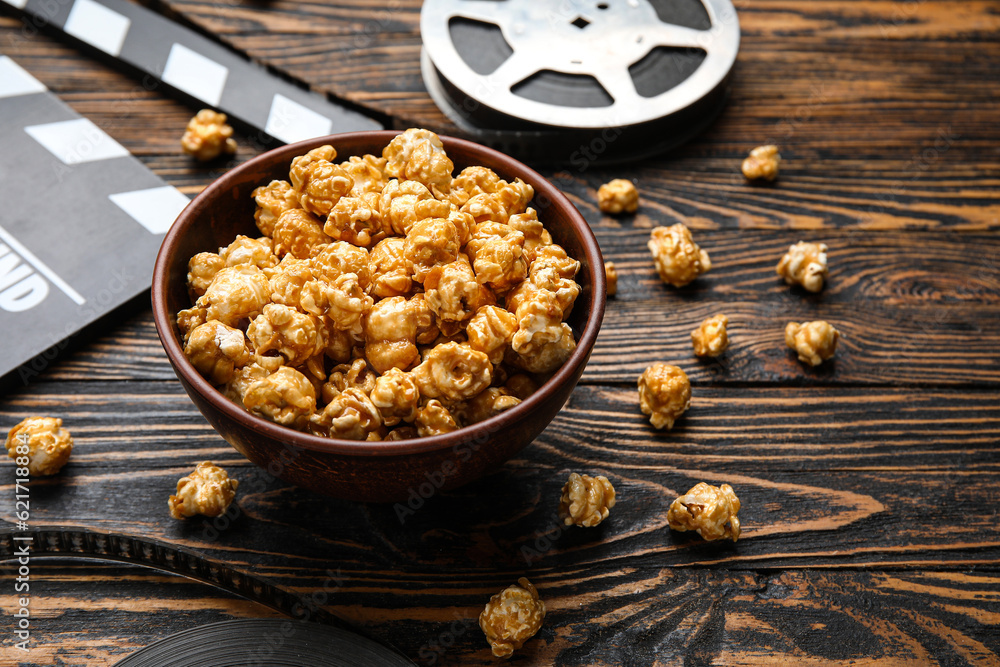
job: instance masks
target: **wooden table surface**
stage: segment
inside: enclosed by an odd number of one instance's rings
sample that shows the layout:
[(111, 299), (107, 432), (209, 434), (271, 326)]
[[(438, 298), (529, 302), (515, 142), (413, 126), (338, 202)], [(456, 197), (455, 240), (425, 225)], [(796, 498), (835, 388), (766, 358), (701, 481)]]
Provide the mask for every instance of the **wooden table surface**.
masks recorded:
[[(156, 336), (146, 295), (75, 338), (39, 376), (8, 388), (0, 400), (0, 428), (33, 414), (61, 416), (76, 438), (72, 461), (59, 476), (31, 483), (32, 523), (141, 535), (195, 550), (303, 596), (331, 587), (323, 608), (425, 665), (496, 665), (475, 619), (489, 596), (525, 574), (537, 585), (549, 611), (544, 627), (513, 659), (516, 664), (612, 665), (681, 664), (1000, 664), (1000, 121), (1000, 6), (993, 0), (738, 0), (743, 36), (730, 103), (716, 124), (697, 140), (661, 158), (616, 168), (544, 169), (588, 219), (621, 277), (584, 379), (553, 424), (515, 459), (473, 486), (433, 496), (402, 524), (393, 506), (334, 501), (264, 477), (211, 430), (176, 381)], [(207, 2), (180, 0), (151, 5), (316, 88), (352, 100), (401, 128), (418, 125), (449, 131), (419, 79), (418, 0)], [(11, 577), (3, 578), (0, 664), (109, 665), (158, 638), (211, 621), (282, 614), (208, 585), (141, 567), (98, 562), (36, 560), (32, 564), (32, 649), (25, 655), (10, 648)], [(194, 195), (217, 175), (218, 167), (199, 167), (178, 151), (179, 134), (194, 110), (62, 43), (54, 33), (31, 34), (10, 13), (0, 17), (0, 48), (183, 192)], [(742, 501), (743, 538), (737, 543), (709, 543), (667, 530), (664, 512), (673, 498), (698, 481), (733, 484)], [(177, 479), (203, 459), (213, 459), (242, 481), (237, 516), (226, 525), (174, 521), (165, 505)], [(651, 226), (687, 223), (713, 260), (713, 270), (688, 288), (673, 290), (658, 282), (645, 246)], [(671, 432), (655, 432), (638, 410), (635, 377), (654, 360), (681, 365), (693, 382), (692, 408)], [(560, 487), (569, 471), (607, 475), (620, 494), (610, 518), (595, 530), (560, 530), (555, 513)], [(829, 244), (830, 282), (819, 296), (788, 288), (773, 273), (784, 248), (801, 238)], [(844, 334), (835, 361), (815, 370), (804, 368), (782, 343), (785, 322), (828, 319)], [(717, 363), (694, 358), (688, 334), (704, 317), (728, 313), (733, 348)], [(738, 172), (747, 150), (766, 141), (777, 142), (786, 161), (774, 187), (749, 187)], [(615, 176), (636, 180), (643, 204), (634, 217), (606, 218), (595, 207), (597, 186)], [(0, 481), (3, 497), (13, 498), (11, 465)], [(0, 516), (13, 521), (13, 501), (3, 500)], [(242, 138), (237, 162), (255, 154)]]

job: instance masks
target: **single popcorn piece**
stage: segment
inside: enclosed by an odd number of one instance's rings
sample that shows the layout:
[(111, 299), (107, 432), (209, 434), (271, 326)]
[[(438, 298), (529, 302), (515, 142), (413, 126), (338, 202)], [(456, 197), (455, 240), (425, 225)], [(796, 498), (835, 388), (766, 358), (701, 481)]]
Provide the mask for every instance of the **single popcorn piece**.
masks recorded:
[(445, 434), (458, 430), (459, 426), (449, 410), (439, 401), (435, 399), (430, 399), (418, 411), (414, 421), (419, 437), (425, 437)]
[(279, 261), (277, 256), (273, 252), (273, 240), (267, 236), (255, 239), (242, 235), (238, 235), (235, 241), (225, 248), (220, 249), (219, 256), (225, 262), (225, 266), (235, 266), (243, 264), (254, 265), (261, 269), (268, 269), (277, 265)]
[(546, 604), (539, 599), (537, 589), (523, 576), (517, 583), (492, 596), (479, 617), (479, 623), (496, 657), (508, 658), (540, 630), (546, 614)]
[(786, 345), (797, 352), (799, 360), (812, 366), (817, 366), (830, 359), (834, 356), (840, 335), (834, 327), (825, 321), (812, 321), (801, 324), (794, 322), (790, 322), (786, 325), (785, 334)]
[(731, 486), (727, 484), (716, 487), (700, 481), (684, 495), (674, 500), (667, 513), (668, 524), (671, 529), (683, 532), (688, 531), (696, 531), (705, 541), (712, 541), (723, 538), (730, 538), (736, 543), (741, 533), (738, 515), (741, 505)]
[(515, 315), (497, 306), (484, 306), (478, 309), (468, 324), (466, 330), (469, 346), (487, 355), (493, 364), (501, 363), (507, 350), (518, 327)]
[(364, 326), (367, 357), (377, 372), (385, 373), (391, 369), (407, 370), (420, 362), (420, 355), (416, 344), (419, 313), (417, 302), (410, 302), (402, 297), (392, 297), (381, 300), (373, 306), (365, 319)]
[(387, 181), (383, 171), (387, 162), (384, 158), (368, 154), (362, 156), (353, 156), (338, 165), (352, 178), (353, 184), (351, 192), (352, 196), (359, 197), (366, 193), (380, 194)]
[(447, 264), (433, 267), (426, 275), (423, 281), (425, 290), (424, 297), (427, 305), (434, 313), (441, 327), (446, 323), (468, 322), (475, 312), (482, 307), (493, 303), (492, 293), (477, 281), (473, 270), (466, 256), (461, 254), (456, 260)]
[(379, 410), (386, 426), (394, 426), (402, 421), (409, 423), (415, 420), (419, 406), (420, 396), (419, 387), (412, 375), (397, 368), (390, 368), (384, 374), (377, 378), (370, 397), (372, 402)]
[(407, 235), (403, 254), (411, 268), (413, 278), (420, 283), (424, 283), (426, 277), (432, 268), (454, 262), (458, 257), (460, 250), (459, 236), (455, 224), (444, 218), (428, 218), (412, 224)]
[(571, 473), (567, 482), (563, 487), (559, 507), (559, 516), (567, 526), (574, 525), (585, 527), (595, 527), (608, 517), (610, 509), (614, 507), (616, 502), (616, 493), (610, 481), (604, 476), (594, 477)]
[(411, 371), (423, 396), (430, 398), (442, 397), (454, 401), (458, 401), (470, 399), (488, 387), (492, 380), (492, 365), (487, 355), (472, 348), (467, 344), (448, 342), (437, 345), (426, 353), (422, 362)]
[(208, 461), (197, 464), (195, 471), (177, 481), (176, 494), (169, 497), (168, 505), (171, 516), (179, 520), (198, 515), (216, 517), (225, 513), (234, 499), (239, 482), (230, 478), (225, 470)]
[(655, 363), (646, 369), (638, 380), (638, 387), (641, 411), (650, 417), (650, 423), (657, 429), (672, 429), (675, 422), (690, 406), (691, 388), (689, 379), (681, 368), (663, 363)]
[(281, 214), (290, 209), (300, 208), (297, 194), (291, 184), (285, 181), (274, 180), (266, 186), (261, 186), (252, 191), (252, 195), (257, 205), (255, 213), (255, 221), (260, 231), (267, 236), (271, 236), (274, 226)]
[(598, 199), (599, 209), (603, 212), (612, 214), (633, 213), (638, 209), (639, 197), (638, 191), (632, 181), (623, 179), (615, 179), (601, 186), (598, 190)]
[(704, 320), (698, 328), (691, 333), (692, 344), (696, 355), (700, 357), (718, 357), (728, 348), (729, 342), (727, 333), (728, 317), (722, 313)]
[(244, 408), (276, 423), (301, 429), (307, 425), (310, 416), (316, 411), (316, 392), (314, 386), (305, 375), (295, 369), (283, 366), (275, 372), (252, 384), (247, 388), (243, 400)]
[(604, 266), (606, 275), (607, 287), (607, 295), (612, 297), (616, 295), (617, 291), (618, 275), (614, 262), (605, 262)]
[(226, 261), (217, 253), (201, 252), (191, 257), (188, 264), (187, 283), (189, 294), (194, 300), (203, 295), (219, 271), (226, 266)]
[(328, 437), (352, 440), (366, 440), (370, 434), (374, 433), (382, 426), (382, 420), (378, 409), (363, 390), (356, 388), (347, 388), (332, 398), (322, 411), (314, 414), (310, 420), (310, 426), (314, 433)]
[(383, 173), (392, 178), (417, 181), (438, 192), (446, 193), (450, 188), (454, 166), (446, 154), (441, 139), (433, 132), (424, 129), (410, 128), (393, 139), (383, 150), (382, 155), (387, 161)]
[(693, 240), (690, 230), (684, 224), (678, 223), (670, 227), (656, 227), (652, 231), (648, 246), (652, 254), (657, 270), (662, 281), (675, 287), (682, 287), (690, 283), (700, 275), (710, 270), (712, 265), (707, 252), (701, 249)]
[[(246, 333), (247, 337), (252, 343), (259, 363), (261, 363), (261, 357), (272, 351), (277, 352), (289, 366), (299, 366), (323, 351), (326, 345), (322, 323), (316, 316), (300, 312), (291, 307), (272, 303), (264, 306), (263, 311), (249, 325)], [(197, 330), (191, 335), (193, 341)]]
[(378, 193), (366, 192), (358, 196), (346, 196), (339, 199), (329, 214), (323, 229), (324, 233), (334, 239), (345, 241), (360, 247), (368, 247), (385, 237), (379, 208), (380, 198)]
[(372, 282), (372, 295), (383, 298), (399, 296), (407, 296), (413, 289), (412, 273), (411, 268), (405, 256), (406, 238), (390, 237), (378, 242), (372, 251), (370, 257), (370, 270)]
[(469, 400), (456, 403), (451, 406), (451, 411), (457, 422), (464, 426), (478, 423), (512, 408), (522, 401), (502, 387), (489, 387)]
[(273, 227), (272, 234), (274, 245), (274, 252), (279, 258), (283, 258), (286, 254), (290, 254), (299, 259), (308, 259), (324, 245), (329, 243), (333, 240), (323, 232), (323, 227), (314, 215), (303, 209), (290, 209), (281, 214)]
[(227, 124), (227, 115), (210, 109), (202, 109), (190, 120), (181, 141), (181, 146), (185, 152), (192, 155), (199, 161), (210, 161), (223, 154), (234, 155), (237, 149), (237, 143), (232, 139), (233, 128)]
[(217, 320), (230, 327), (236, 327), (242, 320), (255, 318), (270, 300), (270, 286), (267, 278), (260, 268), (252, 265), (238, 265), (221, 269), (206, 290), (204, 295), (198, 299), (197, 306), (205, 309), (205, 321)]
[(742, 164), (742, 171), (745, 178), (751, 181), (758, 180), (774, 181), (777, 177), (781, 160), (777, 145), (765, 145), (754, 148)]
[[(242, 331), (215, 320), (210, 320), (191, 331), (184, 348), (184, 353), (203, 377), (214, 385), (222, 385), (232, 380), (236, 370), (250, 363), (252, 356)], [(269, 304), (265, 309), (271, 307), (281, 307)]]
[(382, 218), (382, 225), (385, 233), (406, 236), (411, 226), (420, 220), (436, 217), (448, 218), (452, 208), (449, 203), (436, 200), (428, 188), (420, 182), (409, 180), (399, 181), (394, 179), (389, 181), (380, 194), (379, 208)]
[(358, 357), (349, 362), (337, 365), (330, 372), (328, 381), (322, 386), (322, 397), (324, 402), (328, 403), (336, 396), (350, 388), (358, 389), (368, 395), (374, 390), (378, 374), (370, 370), (366, 359)]
[(828, 273), (827, 256), (827, 246), (821, 243), (799, 242), (789, 247), (788, 251), (782, 258), (776, 268), (776, 272), (790, 285), (798, 284), (808, 291), (815, 292), (821, 291)]
[(68, 462), (73, 446), (73, 440), (68, 430), (62, 428), (63, 421), (59, 418), (43, 417), (29, 417), (14, 426), (9, 432), (5, 444), (8, 456), (15, 461), (16, 467), (27, 468), (30, 476), (54, 476)]

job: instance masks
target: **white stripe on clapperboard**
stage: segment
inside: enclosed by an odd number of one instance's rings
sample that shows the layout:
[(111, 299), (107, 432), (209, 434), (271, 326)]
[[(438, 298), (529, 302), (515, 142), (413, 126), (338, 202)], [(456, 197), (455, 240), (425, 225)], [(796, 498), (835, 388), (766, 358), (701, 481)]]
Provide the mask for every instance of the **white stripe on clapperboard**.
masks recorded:
[(77, 292), (7, 231), (0, 227), (0, 240), (2, 240), (15, 250), (19, 255), (30, 263), (33, 267), (47, 278), (76, 303), (81, 306), (87, 301)]

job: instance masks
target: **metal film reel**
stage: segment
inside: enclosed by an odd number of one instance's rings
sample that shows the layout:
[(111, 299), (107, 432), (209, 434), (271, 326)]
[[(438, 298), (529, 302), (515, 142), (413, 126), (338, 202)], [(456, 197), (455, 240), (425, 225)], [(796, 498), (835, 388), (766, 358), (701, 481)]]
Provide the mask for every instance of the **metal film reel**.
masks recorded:
[(706, 127), (717, 114), (726, 100), (728, 79), (736, 58), (740, 35), (738, 19), (730, 0), (426, 0), (420, 17), (423, 43), (422, 68), (425, 84), (436, 103), (458, 127), (480, 141), (529, 157), (566, 161), (587, 154), (585, 159), (622, 160), (654, 154), (688, 140)]

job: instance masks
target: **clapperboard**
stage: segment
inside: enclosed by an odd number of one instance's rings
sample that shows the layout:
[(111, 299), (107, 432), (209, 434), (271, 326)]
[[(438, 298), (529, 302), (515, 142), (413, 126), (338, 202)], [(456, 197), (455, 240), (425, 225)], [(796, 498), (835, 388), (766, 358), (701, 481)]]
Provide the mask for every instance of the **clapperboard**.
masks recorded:
[[(12, 59), (0, 53), (0, 179), (6, 194), (0, 216), (0, 328), (5, 342), (0, 360), (0, 377), (18, 369), (24, 382), (37, 373), (42, 358), (55, 356), (62, 341), (149, 287), (156, 254), (165, 233), (189, 199), (161, 180), (104, 131), (69, 108)], [(289, 143), (335, 132), (382, 129), (382, 124), (356, 111), (290, 83), (220, 45), (141, 6), (122, 0), (52, 2), (48, 0), (0, 0), (0, 6), (13, 7), (29, 21), (56, 29), (92, 53), (108, 58), (198, 108), (213, 107), (277, 143)]]

